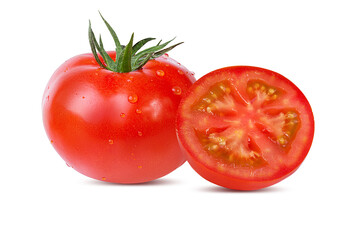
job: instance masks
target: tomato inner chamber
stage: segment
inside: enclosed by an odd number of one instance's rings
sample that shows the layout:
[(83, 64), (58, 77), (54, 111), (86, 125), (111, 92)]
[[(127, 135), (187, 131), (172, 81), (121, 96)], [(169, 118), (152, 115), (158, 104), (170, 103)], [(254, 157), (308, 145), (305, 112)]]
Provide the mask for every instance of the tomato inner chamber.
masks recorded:
[(227, 82), (224, 81), (214, 85), (209, 89), (208, 93), (201, 98), (198, 102), (193, 105), (193, 110), (197, 110), (206, 113), (218, 116), (231, 115), (235, 115), (236, 111), (235, 107), (236, 105), (235, 100), (232, 95), (232, 91)]
[(261, 156), (260, 150), (250, 137), (249, 137), (241, 130), (237, 130), (229, 128), (221, 132), (214, 132), (207, 135), (204, 133), (195, 130), (198, 138), (201, 143), (206, 151), (213, 155), (222, 159), (227, 163), (232, 164), (236, 166), (247, 167), (251, 166), (256, 167), (262, 166), (267, 164), (265, 160)]
[[(289, 151), (291, 143), (300, 127), (300, 120), (298, 112), (294, 109), (282, 108), (271, 108), (270, 104), (284, 97), (285, 92), (282, 90), (267, 84), (262, 81), (253, 79), (247, 82), (246, 90), (246, 94), (240, 94), (233, 84), (228, 81), (219, 82), (211, 86), (207, 92), (193, 105), (192, 110), (204, 115), (203, 117), (208, 119), (208, 126), (203, 129), (198, 129), (194, 128), (195, 133), (204, 149), (211, 155), (219, 159), (224, 163), (242, 167), (249, 167), (258, 168), (267, 165), (268, 161), (262, 156), (260, 147), (255, 141), (253, 135), (260, 134), (264, 135), (266, 140), (273, 142), (276, 148), (280, 151), (286, 152)], [(219, 120), (224, 127), (219, 128), (213, 127), (213, 123), (218, 122)]]

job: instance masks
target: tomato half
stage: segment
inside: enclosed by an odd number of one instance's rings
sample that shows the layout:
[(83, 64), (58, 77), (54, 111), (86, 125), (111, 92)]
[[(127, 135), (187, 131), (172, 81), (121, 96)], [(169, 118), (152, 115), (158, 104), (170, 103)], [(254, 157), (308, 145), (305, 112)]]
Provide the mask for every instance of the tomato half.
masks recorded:
[[(151, 181), (169, 173), (184, 163), (184, 158), (180, 150), (175, 131), (175, 123), (176, 113), (180, 99), (195, 80), (193, 74), (174, 60), (165, 55), (149, 61), (139, 70), (126, 73), (113, 72), (100, 67), (94, 58), (93, 54), (84, 54), (72, 58), (59, 67), (50, 80), (45, 91), (42, 104), (44, 125), (48, 136), (53, 146), (69, 166), (81, 173), (92, 178), (110, 182), (123, 183), (135, 183)], [(109, 52), (110, 58), (115, 59), (116, 53)]]
[(247, 66), (235, 66), (216, 70), (200, 78), (189, 90), (181, 102), (179, 109), (177, 121), (177, 132), (179, 140), (188, 156), (189, 163), (202, 177), (214, 183), (224, 187), (240, 190), (253, 190), (263, 188), (275, 184), (290, 175), (298, 168), (305, 158), (311, 146), (314, 132), (314, 121), (311, 108), (305, 96), (293, 83), (283, 76), (270, 70)]

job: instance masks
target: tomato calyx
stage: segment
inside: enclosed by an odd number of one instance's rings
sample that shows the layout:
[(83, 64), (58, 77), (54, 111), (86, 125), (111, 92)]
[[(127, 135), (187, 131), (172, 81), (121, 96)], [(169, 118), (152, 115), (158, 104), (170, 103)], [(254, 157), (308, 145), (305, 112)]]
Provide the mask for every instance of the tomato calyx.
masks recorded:
[[(171, 50), (175, 47), (183, 43), (181, 42), (165, 48), (168, 44), (176, 38), (174, 38), (166, 42), (161, 44), (162, 40), (158, 42), (155, 46), (139, 51), (144, 45), (150, 41), (155, 40), (155, 38), (146, 38), (139, 41), (133, 45), (134, 33), (131, 36), (130, 40), (127, 45), (121, 45), (116, 33), (110, 25), (104, 18), (100, 12), (99, 13), (101, 17), (109, 31), (115, 43), (116, 49), (116, 58), (115, 60), (111, 58), (104, 48), (102, 40), (100, 35), (98, 42), (93, 31), (91, 27), (91, 23), (89, 20), (89, 27), (88, 31), (90, 47), (93, 54), (99, 66), (103, 68), (114, 72), (123, 73), (130, 72), (141, 69), (148, 61), (156, 58), (161, 56)], [(101, 55), (102, 59), (99, 58), (98, 53)]]

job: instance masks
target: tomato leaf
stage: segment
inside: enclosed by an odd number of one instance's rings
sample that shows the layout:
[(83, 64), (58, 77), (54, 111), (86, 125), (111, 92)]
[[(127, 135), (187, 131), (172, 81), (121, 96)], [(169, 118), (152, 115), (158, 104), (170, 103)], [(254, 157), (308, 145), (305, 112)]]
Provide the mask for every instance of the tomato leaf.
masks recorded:
[(119, 56), (123, 49), (122, 45), (121, 45), (116, 33), (112, 27), (110, 25), (105, 19), (99, 11), (99, 13), (100, 15), (105, 24), (109, 31), (115, 43), (117, 56)]
[(129, 72), (132, 71), (131, 61), (132, 57), (132, 49), (133, 43), (134, 33), (133, 33), (129, 42), (122, 51), (119, 58), (117, 65), (117, 71), (121, 73)]
[(156, 38), (146, 38), (142, 40), (141, 40), (134, 45), (132, 49), (132, 54), (135, 55), (135, 53), (139, 50), (148, 42), (155, 39)]
[(94, 34), (91, 27), (91, 23), (89, 19), (89, 28), (88, 32), (90, 45), (91, 46), (91, 50), (93, 54), (95, 59), (99, 65), (103, 68), (107, 68), (106, 67), (100, 60), (97, 54), (96, 49), (96, 44), (97, 42)]
[(179, 42), (181, 43), (178, 43), (167, 48), (157, 52), (153, 53), (152, 59), (153, 57), (153, 59), (161, 56), (167, 52), (171, 50), (177, 46), (183, 43), (184, 42)]
[(142, 51), (141, 51), (135, 55), (137, 57), (146, 53), (151, 53), (151, 52), (153, 53), (162, 49), (166, 46), (172, 41), (175, 39), (173, 37), (173, 39), (162, 44), (160, 44), (161, 41), (155, 46), (148, 48)]
[(136, 59), (136, 60), (133, 66), (133, 69), (137, 70), (139, 69), (147, 63), (151, 58), (153, 54), (154, 53), (145, 53), (145, 54)]
[[(98, 48), (99, 53), (101, 54), (103, 58), (107, 65), (107, 69), (112, 70), (116, 67), (113, 67), (116, 65), (112, 58), (108, 55), (103, 46), (103, 41), (102, 43), (101, 34), (99, 38), (100, 46)], [(97, 44), (96, 46), (98, 46)]]

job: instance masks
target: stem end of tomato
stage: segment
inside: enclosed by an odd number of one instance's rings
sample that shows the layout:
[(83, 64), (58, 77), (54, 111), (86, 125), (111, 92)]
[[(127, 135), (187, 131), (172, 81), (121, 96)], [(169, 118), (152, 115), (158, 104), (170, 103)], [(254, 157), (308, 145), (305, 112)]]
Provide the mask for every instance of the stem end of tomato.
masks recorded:
[[(146, 38), (139, 41), (133, 45), (134, 33), (132, 35), (128, 44), (126, 45), (121, 45), (117, 35), (115, 31), (105, 19), (99, 11), (101, 17), (109, 31), (115, 43), (116, 54), (116, 58), (114, 61), (105, 50), (102, 42), (101, 35), (98, 42), (91, 27), (91, 21), (89, 20), (88, 34), (90, 47), (95, 59), (101, 68), (116, 72), (123, 73), (129, 72), (141, 69), (148, 61), (159, 57), (168, 52), (177, 46), (183, 43), (183, 42), (178, 43), (168, 47), (165, 47), (175, 39), (174, 38), (166, 42), (161, 44), (162, 40), (159, 41), (155, 46), (147, 48), (143, 50), (139, 51), (144, 45), (150, 41), (155, 40), (155, 38)], [(97, 55), (100, 54), (101, 58)]]

